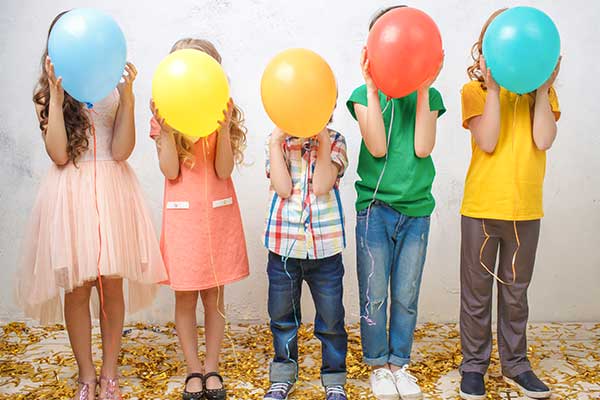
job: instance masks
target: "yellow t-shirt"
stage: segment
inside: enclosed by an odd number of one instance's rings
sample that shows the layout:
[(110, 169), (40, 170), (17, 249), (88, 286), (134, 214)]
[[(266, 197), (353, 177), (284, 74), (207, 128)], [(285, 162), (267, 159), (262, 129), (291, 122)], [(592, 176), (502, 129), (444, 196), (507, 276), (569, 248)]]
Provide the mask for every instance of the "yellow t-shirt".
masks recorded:
[[(489, 154), (478, 148), (473, 137), (471, 138), (472, 158), (466, 179), (461, 214), (468, 217), (518, 221), (539, 219), (543, 216), (542, 191), (546, 165), (546, 153), (537, 148), (533, 140), (531, 110), (534, 104), (534, 97), (530, 94), (520, 96), (501, 88), (500, 95), (500, 108), (501, 118), (499, 139), (493, 153)], [(487, 92), (479, 81), (471, 81), (462, 87), (462, 115), (463, 127), (467, 129), (469, 119), (483, 114)], [(557, 96), (552, 87), (549, 93), (550, 104), (557, 120), (561, 117)]]

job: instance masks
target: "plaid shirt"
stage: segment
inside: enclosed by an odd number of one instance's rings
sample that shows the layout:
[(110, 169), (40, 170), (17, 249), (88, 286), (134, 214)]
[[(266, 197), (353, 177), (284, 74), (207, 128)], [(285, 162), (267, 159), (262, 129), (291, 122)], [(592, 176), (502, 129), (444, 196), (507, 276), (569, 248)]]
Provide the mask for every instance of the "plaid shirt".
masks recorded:
[[(345, 139), (340, 133), (330, 130), (331, 146), (331, 160), (339, 166), (338, 179), (329, 193), (317, 197), (312, 191), (312, 179), (317, 157), (318, 141), (313, 138), (299, 138), (287, 137), (282, 145), (292, 181), (292, 195), (284, 200), (271, 188), (271, 199), (267, 215), (264, 242), (265, 247), (278, 255), (300, 259), (321, 259), (340, 253), (346, 245), (343, 210), (339, 192), (339, 181), (348, 165)], [(270, 177), (269, 135), (266, 146), (266, 174)]]

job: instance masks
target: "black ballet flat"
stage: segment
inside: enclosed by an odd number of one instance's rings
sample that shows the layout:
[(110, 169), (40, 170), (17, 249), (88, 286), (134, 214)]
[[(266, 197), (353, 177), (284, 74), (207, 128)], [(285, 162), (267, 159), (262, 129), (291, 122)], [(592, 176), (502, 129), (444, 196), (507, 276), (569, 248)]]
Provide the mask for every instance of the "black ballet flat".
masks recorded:
[[(223, 384), (223, 378), (216, 372), (208, 372), (204, 377), (203, 381), (204, 391), (204, 395), (206, 400), (224, 400), (227, 398), (226, 391)], [(206, 380), (211, 377), (216, 377), (221, 381), (222, 387), (218, 389), (206, 389)]]
[(186, 390), (187, 384), (191, 379), (200, 379), (204, 387), (205, 378), (203, 374), (199, 373), (190, 373), (186, 378), (184, 386), (184, 390), (182, 394), (182, 400), (203, 400), (205, 394), (204, 389), (198, 392), (189, 392)]

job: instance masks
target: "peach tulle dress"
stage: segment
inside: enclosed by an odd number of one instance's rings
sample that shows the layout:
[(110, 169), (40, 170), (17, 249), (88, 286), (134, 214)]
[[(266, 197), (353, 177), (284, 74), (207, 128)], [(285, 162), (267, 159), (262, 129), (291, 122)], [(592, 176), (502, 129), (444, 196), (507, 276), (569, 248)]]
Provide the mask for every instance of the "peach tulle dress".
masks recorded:
[[(75, 165), (71, 162), (63, 166), (52, 165), (47, 175), (42, 181), (31, 215), (30, 223), (24, 238), (20, 272), (17, 284), (17, 299), (27, 316), (45, 323), (63, 322), (62, 299), (63, 294), (88, 282), (96, 280), (99, 274), (106, 277), (123, 277), (126, 281), (125, 301), (128, 312), (134, 312), (152, 303), (158, 283), (167, 277), (154, 227), (136, 176), (126, 161), (114, 161), (111, 152), (113, 127), (119, 102), (117, 90), (96, 105), (90, 113), (95, 129), (97, 142), (96, 163), (94, 157), (93, 136), (89, 138), (89, 148), (80, 158)], [(96, 169), (97, 213), (94, 179)], [(99, 266), (98, 259), (100, 242), (101, 251)]]
[[(181, 165), (179, 178), (172, 180), (165, 180), (161, 249), (169, 277), (164, 283), (177, 291), (191, 291), (208, 289), (231, 283), (246, 278), (249, 274), (249, 266), (245, 238), (239, 206), (232, 179), (221, 179), (217, 176), (214, 165), (216, 148), (217, 134), (213, 133), (210, 137), (200, 139), (194, 144), (193, 153), (196, 161), (192, 169)], [(154, 138), (160, 135), (160, 126), (156, 120), (152, 118), (150, 136)]]

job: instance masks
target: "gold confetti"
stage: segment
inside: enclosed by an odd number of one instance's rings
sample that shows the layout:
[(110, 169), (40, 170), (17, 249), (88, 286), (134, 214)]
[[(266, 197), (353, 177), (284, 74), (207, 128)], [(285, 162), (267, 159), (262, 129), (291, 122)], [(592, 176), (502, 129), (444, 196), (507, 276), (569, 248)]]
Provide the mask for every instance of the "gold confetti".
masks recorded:
[[(76, 388), (76, 364), (68, 345), (68, 339), (62, 326), (39, 327), (13, 322), (0, 327), (0, 400), (52, 399), (71, 400)], [(600, 398), (600, 324), (547, 324), (530, 326), (528, 355), (534, 369), (544, 381), (551, 385), (557, 399), (576, 399), (579, 393), (586, 393), (592, 398)], [(186, 371), (185, 364), (177, 341), (174, 324), (156, 325), (138, 323), (125, 328), (120, 362), (121, 384), (124, 399), (153, 399), (178, 400)], [(224, 344), (221, 371), (226, 381), (230, 399), (261, 400), (269, 384), (268, 371), (272, 353), (271, 335), (267, 324), (255, 325), (240, 324), (228, 326), (227, 331), (235, 348)], [(456, 399), (458, 395), (457, 387), (460, 379), (456, 371), (461, 361), (459, 334), (454, 324), (428, 324), (420, 325), (416, 332), (411, 371), (418, 379), (427, 399)], [(299, 385), (291, 399), (311, 400), (325, 397), (320, 382), (321, 343), (315, 339), (312, 325), (306, 323), (299, 330)], [(368, 387), (370, 368), (362, 362), (361, 346), (358, 325), (348, 326), (349, 335), (347, 392), (351, 400), (373, 400)], [(517, 391), (507, 386), (501, 375), (495, 340), (494, 351), (486, 382), (489, 399), (515, 399)], [(96, 327), (93, 338), (96, 366), (100, 368), (101, 341)], [(204, 329), (198, 328), (200, 353), (204, 352)]]

